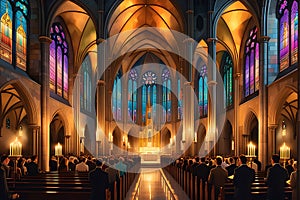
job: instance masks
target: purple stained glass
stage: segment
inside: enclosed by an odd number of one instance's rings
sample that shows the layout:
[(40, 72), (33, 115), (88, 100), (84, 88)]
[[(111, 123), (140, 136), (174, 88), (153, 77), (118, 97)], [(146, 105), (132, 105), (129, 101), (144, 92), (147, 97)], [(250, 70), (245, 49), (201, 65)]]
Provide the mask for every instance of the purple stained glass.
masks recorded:
[(137, 71), (135, 69), (131, 69), (129, 73), (129, 78), (134, 81), (137, 80), (138, 76)]
[(256, 92), (259, 88), (259, 43), (256, 43), (255, 56), (255, 90)]
[(155, 84), (157, 80), (157, 78), (156, 74), (150, 71), (149, 71), (145, 73), (144, 73), (142, 78), (143, 80), (143, 84), (148, 85)]
[(254, 51), (252, 49), (250, 56), (250, 92), (251, 94), (254, 93), (254, 76), (255, 76), (254, 74), (255, 70), (254, 72), (255, 68), (254, 55)]
[(291, 64), (293, 64), (297, 63), (298, 59), (298, 5), (297, 1), (294, 1), (292, 6), (291, 13), (291, 49), (292, 53), (291, 58)]
[(50, 72), (50, 88), (51, 90), (55, 90), (56, 69), (56, 65), (55, 56), (56, 58), (55, 51), (55, 41), (52, 41), (50, 45), (50, 54), (49, 58)]
[(49, 61), (50, 67), (50, 87), (54, 92), (60, 96), (61, 96), (66, 99), (68, 99), (68, 91), (69, 87), (68, 82), (68, 51), (67, 44), (62, 35), (65, 35), (62, 28), (58, 23), (54, 23), (51, 28), (52, 31), (51, 31), (50, 35), (52, 40), (53, 40), (50, 46), (50, 57)]
[(63, 68), (62, 64), (63, 65), (62, 61), (63, 55), (62, 57), (62, 52), (60, 47), (58, 47), (57, 50), (57, 93), (60, 95), (62, 95), (62, 66)]
[(63, 74), (64, 78), (63, 85), (64, 83), (64, 98), (67, 99), (68, 97), (68, 59), (66, 55), (64, 57), (64, 70)]
[(245, 96), (249, 95), (249, 70), (250, 72), (249, 67), (250, 69), (249, 60), (249, 55), (246, 56), (245, 72), (245, 87), (244, 85), (245, 89)]
[(282, 0), (284, 1), (281, 0), (280, 3), (279, 9), (279, 13), (282, 14), (284, 9), (286, 8), (288, 3), (287, 0)]
[(284, 12), (284, 13), (280, 20), (280, 71), (282, 71), (288, 67), (289, 65), (289, 13), (287, 9)]
[(163, 71), (162, 76), (162, 81), (168, 81), (166, 80), (170, 79), (170, 72), (166, 67)]

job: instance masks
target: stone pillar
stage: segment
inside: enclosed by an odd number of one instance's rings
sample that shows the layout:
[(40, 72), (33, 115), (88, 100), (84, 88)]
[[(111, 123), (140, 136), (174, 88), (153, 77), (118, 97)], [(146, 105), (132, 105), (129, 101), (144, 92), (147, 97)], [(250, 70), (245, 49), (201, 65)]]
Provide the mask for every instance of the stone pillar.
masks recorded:
[[(217, 39), (215, 38), (208, 38), (207, 43), (208, 41), (208, 50), (210, 58), (208, 60), (208, 75), (207, 73), (208, 81), (208, 99), (209, 97), (208, 106), (209, 109), (208, 114), (208, 130), (209, 144), (213, 143), (215, 145), (213, 149), (214, 151), (213, 150), (214, 157), (217, 153), (217, 146), (216, 144), (218, 140), (218, 134), (216, 118), (216, 109), (217, 107), (216, 102), (217, 88), (216, 76), (217, 72), (216, 65), (215, 60), (216, 62), (216, 45)], [(209, 146), (209, 150), (213, 147)]]
[(241, 141), (240, 135), (239, 132), (239, 114), (240, 90), (239, 85), (240, 73), (236, 73), (234, 76), (234, 128), (233, 132), (234, 146), (234, 152), (236, 156), (238, 156), (242, 153), (240, 153), (239, 144)]
[(43, 149), (40, 162), (41, 162), (41, 169), (47, 171), (49, 171), (50, 149), (50, 138), (49, 127), (50, 123), (49, 120), (48, 101), (50, 97), (49, 78), (49, 51), (50, 43), (52, 42), (51, 38), (50, 38), (46, 36), (40, 36), (39, 39), (41, 47), (41, 128), (41, 145)]
[[(98, 127), (100, 132), (100, 136), (102, 141), (106, 141), (105, 138), (106, 133), (105, 118), (105, 82), (102, 80), (98, 80), (97, 93), (97, 111)], [(108, 153), (108, 146), (105, 146), (104, 152), (103, 152), (104, 154)]]
[(268, 164), (267, 158), (269, 153), (267, 147), (268, 146), (267, 141), (267, 128), (268, 110), (267, 95), (268, 97), (267, 88), (267, 76), (268, 62), (267, 64), (268, 58), (268, 42), (271, 38), (267, 36), (261, 36), (259, 40), (260, 44), (260, 69), (259, 74), (260, 72), (259, 89), (259, 108), (260, 112), (259, 127), (258, 149), (258, 160), (262, 161), (262, 166), (266, 166), (267, 162)]
[(279, 126), (276, 124), (269, 124), (268, 129), (268, 135), (267, 139), (268, 137), (267, 145), (268, 143), (267, 149), (268, 147), (267, 163), (270, 162), (272, 154), (274, 154), (276, 151), (275, 145), (276, 135), (275, 136), (276, 132), (276, 128)]

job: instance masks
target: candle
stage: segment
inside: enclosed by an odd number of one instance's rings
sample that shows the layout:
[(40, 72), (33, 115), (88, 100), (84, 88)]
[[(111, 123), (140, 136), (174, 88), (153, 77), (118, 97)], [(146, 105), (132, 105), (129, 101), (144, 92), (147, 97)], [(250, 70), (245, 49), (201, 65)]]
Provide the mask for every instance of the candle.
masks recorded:
[(21, 156), (22, 152), (22, 144), (19, 142), (17, 136), (15, 140), (15, 141), (11, 143), (10, 144), (10, 156)]
[(61, 156), (62, 154), (62, 146), (59, 142), (55, 147), (55, 156)]
[(197, 132), (195, 132), (194, 135), (194, 142), (197, 142)]
[(285, 142), (280, 148), (280, 158), (283, 159), (289, 159), (290, 157), (290, 147), (287, 146)]
[(253, 142), (250, 142), (247, 147), (247, 152), (248, 156), (256, 157), (255, 156), (255, 150), (256, 146), (251, 143)]

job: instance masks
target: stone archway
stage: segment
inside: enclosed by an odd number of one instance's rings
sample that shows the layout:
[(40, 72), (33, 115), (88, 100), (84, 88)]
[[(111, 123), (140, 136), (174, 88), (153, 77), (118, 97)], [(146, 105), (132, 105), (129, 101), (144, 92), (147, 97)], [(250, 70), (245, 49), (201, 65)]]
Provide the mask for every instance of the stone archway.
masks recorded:
[(221, 134), (218, 141), (218, 154), (221, 155), (228, 156), (233, 154), (234, 153), (232, 149), (232, 142), (233, 136), (232, 127), (231, 123), (227, 120), (224, 126)]
[(64, 122), (62, 118), (59, 114), (56, 114), (53, 118), (50, 124), (50, 155), (55, 155), (55, 144), (56, 146), (59, 142), (62, 146), (62, 152), (64, 156), (66, 152), (65, 143), (65, 126)]

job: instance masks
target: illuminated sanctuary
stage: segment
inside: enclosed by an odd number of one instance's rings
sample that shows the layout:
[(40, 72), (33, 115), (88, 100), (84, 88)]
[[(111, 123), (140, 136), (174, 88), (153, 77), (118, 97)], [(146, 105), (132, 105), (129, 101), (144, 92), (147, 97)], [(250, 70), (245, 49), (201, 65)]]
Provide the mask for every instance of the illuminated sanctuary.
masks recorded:
[(145, 160), (157, 162), (161, 155), (196, 156), (235, 156), (251, 152), (250, 158), (256, 158), (261, 162), (263, 171), (269, 164), (272, 154), (282, 154), (281, 162), (291, 159), (299, 160), (299, 101), (299, 27), (298, 22), (299, 0), (0, 0), (0, 154), (10, 154), (10, 144), (16, 144), (14, 152), (20, 152), (26, 158), (37, 154), (39, 168), (47, 173), (50, 169), (49, 162), (54, 155), (56, 146), (61, 144), (61, 155), (91, 155), (97, 158), (116, 156), (140, 156)]

